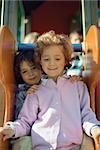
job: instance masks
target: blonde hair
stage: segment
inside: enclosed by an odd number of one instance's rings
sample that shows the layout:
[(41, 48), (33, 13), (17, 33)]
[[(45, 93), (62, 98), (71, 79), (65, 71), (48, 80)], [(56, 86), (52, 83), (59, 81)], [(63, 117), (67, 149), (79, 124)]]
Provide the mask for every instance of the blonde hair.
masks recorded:
[(44, 48), (45, 48), (52, 45), (59, 45), (63, 46), (64, 50), (64, 54), (66, 62), (66, 66), (67, 64), (68, 66), (71, 59), (71, 57), (73, 50), (73, 48), (72, 48), (70, 40), (69, 40), (68, 36), (67, 36), (63, 34), (57, 34), (53, 31), (48, 31), (50, 32), (47, 32), (41, 35), (37, 40), (37, 45), (40, 58), (41, 60), (41, 56), (43, 52)]
[(37, 38), (39, 37), (39, 33), (35, 32), (30, 32), (32, 33), (27, 34), (24, 39), (23, 43), (32, 43), (36, 42)]

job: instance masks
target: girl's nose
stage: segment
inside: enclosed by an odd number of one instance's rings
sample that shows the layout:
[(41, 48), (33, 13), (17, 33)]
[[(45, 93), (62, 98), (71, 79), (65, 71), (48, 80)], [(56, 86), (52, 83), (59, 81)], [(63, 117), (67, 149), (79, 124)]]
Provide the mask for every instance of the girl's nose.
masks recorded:
[(28, 73), (30, 77), (31, 76), (33, 75), (33, 71), (31, 70), (30, 69)]
[(56, 64), (55, 63), (55, 61), (54, 60), (50, 60), (49, 64), (52, 65)]

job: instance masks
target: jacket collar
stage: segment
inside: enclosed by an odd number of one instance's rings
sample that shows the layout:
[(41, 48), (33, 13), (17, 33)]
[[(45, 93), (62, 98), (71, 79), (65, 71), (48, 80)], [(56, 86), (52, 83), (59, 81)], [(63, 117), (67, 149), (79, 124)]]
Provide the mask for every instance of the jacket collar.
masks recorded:
[[(54, 79), (48, 79), (46, 75), (46, 79), (45, 77), (42, 77), (41, 82), (42, 85), (45, 86), (51, 82), (55, 84), (57, 84), (52, 80)], [(57, 82), (60, 80), (69, 79), (69, 76), (66, 74), (62, 75), (64, 76), (59, 76), (57, 80)]]

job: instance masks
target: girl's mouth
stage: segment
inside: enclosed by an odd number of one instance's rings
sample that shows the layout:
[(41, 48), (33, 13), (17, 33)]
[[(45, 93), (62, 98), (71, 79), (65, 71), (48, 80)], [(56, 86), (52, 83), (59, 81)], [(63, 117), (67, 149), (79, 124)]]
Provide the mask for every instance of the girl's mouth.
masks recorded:
[(33, 77), (28, 80), (35, 80), (36, 78), (36, 76)]
[(48, 68), (48, 70), (57, 70), (57, 68)]

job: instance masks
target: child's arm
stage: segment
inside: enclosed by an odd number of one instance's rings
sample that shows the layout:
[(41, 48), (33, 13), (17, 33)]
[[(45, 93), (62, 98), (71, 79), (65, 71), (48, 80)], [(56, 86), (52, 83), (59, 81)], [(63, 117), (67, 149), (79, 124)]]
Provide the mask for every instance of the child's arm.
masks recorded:
[(79, 94), (80, 100), (81, 115), (82, 117), (82, 126), (86, 134), (91, 137), (92, 136), (95, 142), (95, 146), (97, 147), (97, 150), (100, 150), (100, 129), (99, 125), (100, 127), (100, 123), (96, 118), (95, 113), (91, 110), (90, 105), (90, 99), (89, 95), (88, 90), (85, 84), (84, 83), (82, 87), (82, 84), (77, 84)]
[(75, 75), (71, 76), (69, 76), (70, 81), (73, 82), (78, 81), (82, 81), (82, 77)]
[(15, 133), (14, 128), (12, 124), (14, 123), (12, 122), (9, 123), (8, 121), (4, 127), (0, 127), (0, 134), (3, 135), (3, 141), (5, 141), (5, 140), (13, 137)]
[(27, 94), (31, 94), (37, 91), (39, 87), (39, 85), (33, 85), (27, 90)]
[(29, 94), (31, 95), (28, 95), (22, 108), (19, 115), (18, 120), (17, 120), (13, 122), (9, 122), (11, 123), (7, 122), (6, 125), (2, 128), (0, 130), (0, 135), (1, 133), (4, 137), (3, 140), (5, 140), (14, 136), (14, 138), (20, 137), (26, 135), (28, 135), (30, 133), (31, 129), (32, 126), (34, 122), (37, 118), (38, 110), (38, 102), (37, 95)]
[(94, 140), (96, 149), (99, 150), (100, 150), (100, 127), (98, 126), (96, 126), (91, 129), (91, 134)]
[(37, 118), (38, 110), (38, 105), (39, 107), (38, 102), (38, 98), (36, 94), (29, 94), (26, 98), (22, 108), (19, 114), (18, 119), (19, 120), (14, 121), (13, 126), (14, 124), (15, 136), (14, 136), (15, 138), (20, 137), (26, 135), (28, 135), (30, 133), (31, 129), (31, 128), (33, 124)]

